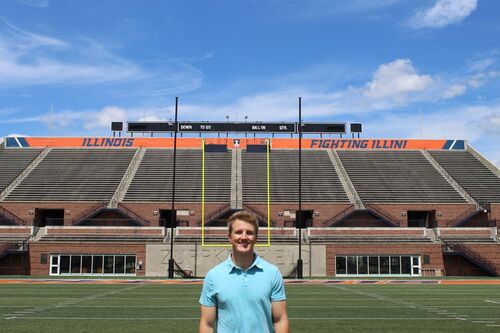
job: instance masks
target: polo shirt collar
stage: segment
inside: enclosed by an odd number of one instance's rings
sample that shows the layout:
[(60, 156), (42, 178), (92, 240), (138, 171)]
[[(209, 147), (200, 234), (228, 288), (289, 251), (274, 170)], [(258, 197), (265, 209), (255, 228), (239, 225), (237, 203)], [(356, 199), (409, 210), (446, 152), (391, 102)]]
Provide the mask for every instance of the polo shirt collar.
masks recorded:
[[(228, 259), (226, 261), (226, 265), (228, 273), (230, 273), (234, 270), (232, 269), (242, 270), (241, 268), (235, 265), (232, 259), (232, 255), (231, 253), (228, 257)], [(252, 264), (247, 270), (248, 271), (255, 267), (261, 269), (263, 268), (262, 265), (263, 260), (255, 253), (254, 254), (255, 258)]]

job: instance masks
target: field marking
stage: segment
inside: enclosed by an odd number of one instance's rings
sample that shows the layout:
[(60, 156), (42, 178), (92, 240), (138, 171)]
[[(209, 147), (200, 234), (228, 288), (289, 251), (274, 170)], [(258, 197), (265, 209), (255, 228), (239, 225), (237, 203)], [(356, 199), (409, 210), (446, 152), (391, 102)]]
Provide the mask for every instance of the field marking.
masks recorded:
[(485, 302), (491, 303), (498, 304), (500, 305), (500, 302), (489, 300), (485, 300)]
[[(37, 312), (47, 310), (54, 308), (65, 307), (69, 305), (77, 303), (82, 301), (94, 299), (122, 292), (126, 292), (126, 291), (135, 289), (140, 288), (145, 285), (136, 285), (130, 286), (126, 288), (122, 288), (108, 292), (104, 293), (97, 293), (93, 295), (88, 296), (79, 298), (70, 298), (68, 301), (51, 304), (40, 306), (33, 306), (30, 310)], [(4, 314), (4, 316), (12, 316), (6, 319), (15, 319), (19, 318), (14, 315), (20, 315), (20, 319), (21, 318), (28, 318), (23, 316), (19, 311), (12, 314)], [(21, 298), (24, 299), (30, 299), (28, 298)], [(67, 299), (66, 297), (61, 299)], [(8, 299), (13, 299), (12, 297)], [(45, 299), (47, 298), (42, 298)]]
[[(126, 317), (45, 317), (18, 317), (2, 318), (5, 319), (36, 320), (125, 320), (138, 321), (161, 320), (199, 320), (199, 317), (140, 317), (136, 318)], [(413, 321), (417, 320), (433, 321), (438, 320), (442, 321), (457, 320), (462, 320), (458, 318), (430, 318), (422, 317), (418, 318), (382, 317), (318, 317), (314, 318), (308, 317), (289, 317), (289, 320), (323, 320), (327, 321), (346, 320), (367, 320), (390, 321)], [(477, 318), (480, 319), (497, 319), (495, 318)]]
[[(353, 289), (352, 290), (345, 286), (337, 285), (331, 285), (331, 287), (342, 290), (346, 291), (350, 291), (353, 293), (362, 295), (373, 298), (407, 306), (413, 305), (416, 309), (423, 311), (427, 311), (429, 313), (441, 315), (445, 315), (449, 318), (447, 319), (456, 320), (469, 321), (473, 323), (472, 319), (484, 319), (482, 318), (466, 318), (469, 316), (459, 315), (458, 313), (454, 313), (445, 311), (436, 313), (434, 311), (431, 307), (423, 305), (418, 305), (407, 301), (397, 300), (392, 299), (378, 294), (365, 292), (360, 291)], [(441, 319), (440, 317), (435, 319)], [(492, 320), (493, 318), (487, 318)], [(495, 320), (499, 318), (494, 318)]]

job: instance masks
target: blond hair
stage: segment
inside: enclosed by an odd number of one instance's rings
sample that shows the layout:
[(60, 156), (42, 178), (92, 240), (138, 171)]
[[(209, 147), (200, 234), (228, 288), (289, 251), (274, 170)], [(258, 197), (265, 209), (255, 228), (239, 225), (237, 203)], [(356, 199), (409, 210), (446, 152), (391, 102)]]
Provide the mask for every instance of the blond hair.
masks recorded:
[(230, 234), (232, 231), (232, 227), (235, 221), (238, 220), (251, 224), (254, 226), (255, 232), (257, 235), (258, 231), (258, 221), (255, 215), (243, 210), (244, 211), (238, 211), (232, 214), (228, 220), (228, 230)]

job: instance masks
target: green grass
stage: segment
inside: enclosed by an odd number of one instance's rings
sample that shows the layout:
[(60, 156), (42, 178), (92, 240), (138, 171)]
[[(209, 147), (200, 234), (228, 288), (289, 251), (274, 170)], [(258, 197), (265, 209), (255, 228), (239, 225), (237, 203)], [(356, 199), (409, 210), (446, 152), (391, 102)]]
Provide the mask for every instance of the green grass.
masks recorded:
[[(319, 333), (326, 332), (500, 332), (500, 287), (493, 285), (333, 285), (287, 285), (288, 311), (293, 332)], [(198, 300), (201, 285), (173, 285), (138, 283), (134, 284), (20, 284), (0, 285), (0, 331), (12, 333), (46, 332), (93, 333), (165, 332), (170, 333), (180, 332), (185, 333), (197, 331), (199, 311)]]

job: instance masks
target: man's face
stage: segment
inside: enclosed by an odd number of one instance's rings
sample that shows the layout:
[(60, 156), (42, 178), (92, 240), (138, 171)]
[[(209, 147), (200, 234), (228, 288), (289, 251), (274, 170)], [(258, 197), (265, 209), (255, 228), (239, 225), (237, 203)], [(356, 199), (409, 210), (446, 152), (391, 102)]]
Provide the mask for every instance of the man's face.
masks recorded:
[(231, 244), (232, 244), (233, 252), (238, 252), (242, 254), (249, 253), (253, 253), (253, 247), (257, 240), (257, 235), (253, 225), (244, 221), (239, 220), (235, 220), (232, 225), (232, 230), (228, 237)]

